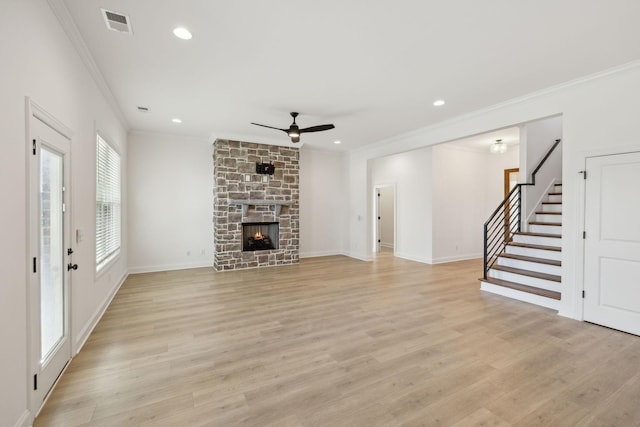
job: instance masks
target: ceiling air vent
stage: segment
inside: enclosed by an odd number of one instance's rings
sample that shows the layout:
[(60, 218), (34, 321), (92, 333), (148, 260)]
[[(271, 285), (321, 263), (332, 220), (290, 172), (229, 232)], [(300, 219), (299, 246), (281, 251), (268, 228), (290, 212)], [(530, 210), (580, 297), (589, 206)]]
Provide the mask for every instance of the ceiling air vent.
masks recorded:
[(128, 34), (132, 34), (132, 30), (129, 17), (126, 15), (110, 11), (103, 9), (101, 9), (105, 23), (108, 29), (119, 32)]

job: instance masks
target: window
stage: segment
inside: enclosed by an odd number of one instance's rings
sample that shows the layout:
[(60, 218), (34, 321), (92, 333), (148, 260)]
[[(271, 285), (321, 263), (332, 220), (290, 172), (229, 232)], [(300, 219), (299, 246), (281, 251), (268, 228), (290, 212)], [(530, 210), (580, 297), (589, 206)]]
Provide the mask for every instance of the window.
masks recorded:
[(107, 142), (98, 135), (97, 139), (96, 160), (96, 267), (98, 271), (118, 254), (121, 243), (121, 179), (120, 156)]

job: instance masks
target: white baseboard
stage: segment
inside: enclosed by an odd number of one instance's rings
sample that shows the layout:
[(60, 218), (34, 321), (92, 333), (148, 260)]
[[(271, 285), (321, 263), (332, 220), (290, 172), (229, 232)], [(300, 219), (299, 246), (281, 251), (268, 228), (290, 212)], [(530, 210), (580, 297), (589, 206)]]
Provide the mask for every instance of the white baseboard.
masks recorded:
[(15, 422), (15, 427), (31, 427), (32, 425), (33, 420), (31, 416), (31, 412), (29, 410), (25, 410), (19, 419)]
[(429, 258), (417, 257), (399, 252), (395, 252), (395, 257), (404, 259), (417, 262), (428, 264), (433, 264), (433, 260)]
[(312, 258), (316, 257), (333, 256), (339, 255), (348, 256), (344, 252), (340, 251), (316, 251), (314, 252), (302, 252), (299, 254), (299, 258)]
[(348, 257), (356, 259), (361, 261), (370, 262), (374, 260), (374, 258), (372, 255), (366, 256), (362, 256), (361, 254), (357, 254), (348, 252), (344, 252), (343, 255)]
[(168, 271), (189, 269), (196, 268), (204, 268), (209, 267), (213, 268), (213, 259), (205, 261), (199, 261), (191, 263), (172, 264), (156, 265), (149, 266), (129, 267), (129, 274), (133, 274), (146, 273)]
[(453, 262), (466, 260), (483, 258), (483, 253), (474, 253), (472, 254), (459, 255), (447, 257), (434, 258), (432, 261), (433, 264), (437, 264)]
[(128, 277), (128, 273), (124, 273), (117, 284), (102, 302), (89, 321), (81, 330), (74, 343), (73, 356), (77, 355), (86, 342), (91, 333), (100, 320), (113, 299), (122, 285)]

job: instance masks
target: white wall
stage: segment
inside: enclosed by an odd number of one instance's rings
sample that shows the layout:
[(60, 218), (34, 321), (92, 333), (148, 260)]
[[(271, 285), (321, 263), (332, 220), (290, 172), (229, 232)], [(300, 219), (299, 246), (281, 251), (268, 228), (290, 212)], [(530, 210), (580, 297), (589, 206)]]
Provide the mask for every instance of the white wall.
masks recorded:
[[(521, 159), (522, 169), (527, 172), (521, 176), (521, 182), (532, 182), (532, 173), (557, 139), (562, 139), (562, 116), (557, 116), (524, 124), (521, 128), (521, 141), (522, 150)], [(523, 187), (523, 211), (525, 220), (530, 218), (538, 204), (545, 195), (551, 182), (560, 182), (562, 173), (562, 146), (558, 145), (536, 174), (536, 185)]]
[[(371, 184), (368, 191), (372, 193), (374, 186), (395, 185), (396, 199), (396, 240), (395, 255), (399, 257), (428, 263), (432, 262), (432, 191), (433, 185), (431, 172), (432, 152), (431, 148), (427, 148), (371, 160), (369, 167)], [(374, 230), (375, 206), (371, 204), (367, 211), (366, 219), (370, 227), (357, 237), (362, 242), (367, 241), (370, 246)], [(370, 252), (364, 258), (371, 258)]]
[[(582, 177), (578, 172), (584, 169), (586, 157), (595, 153), (609, 153), (619, 151), (640, 150), (640, 121), (636, 120), (640, 106), (640, 61), (631, 64), (551, 88), (497, 105), (430, 127), (396, 137), (350, 153), (350, 218), (349, 223), (350, 249), (355, 257), (362, 259), (371, 259), (370, 245), (358, 246), (355, 242), (371, 228), (371, 218), (359, 222), (355, 214), (371, 210), (371, 199), (364, 197), (372, 188), (366, 179), (369, 175), (368, 166), (372, 159), (460, 138), (556, 115), (562, 114), (563, 126), (563, 190), (562, 295), (560, 315), (582, 319), (582, 304), (579, 296), (582, 288), (582, 201), (583, 187)], [(416, 200), (413, 208), (419, 207)]]
[(134, 132), (129, 135), (128, 165), (129, 187), (128, 213), (129, 245), (128, 266), (131, 273), (213, 266), (213, 149), (210, 141), (181, 136), (140, 133)]
[(442, 144), (433, 147), (433, 259), (433, 263), (481, 257), (483, 252), (482, 248), (483, 224), (486, 219), (485, 195), (487, 191), (487, 152), (467, 149), (450, 144)]
[[(484, 220), (486, 221), (489, 217), (504, 199), (504, 169), (520, 168), (520, 145), (509, 146), (507, 153), (501, 154), (494, 154), (488, 153), (485, 158), (486, 163), (485, 180), (486, 186), (484, 206), (485, 207)], [(519, 173), (519, 182), (524, 182), (523, 174)]]
[(315, 150), (304, 146), (299, 150), (300, 174), (300, 257), (307, 257), (346, 254), (346, 217), (345, 213), (348, 208), (347, 191), (348, 176), (347, 171), (348, 164), (346, 155), (340, 152)]
[[(3, 199), (0, 220), (2, 231), (0, 242), (0, 340), (0, 426), (30, 425), (33, 414), (28, 411), (28, 379), (34, 374), (28, 366), (27, 339), (27, 256), (26, 167), (27, 157), (25, 96), (29, 96), (40, 106), (73, 131), (71, 144), (72, 192), (71, 220), (73, 228), (82, 228), (85, 233), (85, 241), (74, 245), (74, 260), (80, 268), (72, 274), (72, 343), (75, 351), (81, 345), (112, 294), (126, 275), (126, 223), (123, 232), (123, 245), (121, 257), (99, 279), (95, 277), (95, 135), (97, 128), (123, 153), (122, 162), (126, 165), (126, 130), (104, 98), (45, 0), (3, 0), (0, 4), (0, 14), (6, 22), (0, 28), (0, 55), (3, 59), (0, 75), (0, 114), (1, 118), (0, 193)], [(126, 196), (126, 173), (122, 178)]]

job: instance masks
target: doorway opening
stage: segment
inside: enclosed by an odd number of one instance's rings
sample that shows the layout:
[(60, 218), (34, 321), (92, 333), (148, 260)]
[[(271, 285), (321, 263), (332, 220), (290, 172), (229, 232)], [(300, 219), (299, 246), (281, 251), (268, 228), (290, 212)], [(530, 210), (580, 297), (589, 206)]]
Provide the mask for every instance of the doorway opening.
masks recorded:
[(395, 255), (396, 241), (396, 210), (395, 183), (388, 185), (379, 185), (374, 187), (375, 200), (374, 237), (374, 253), (388, 252)]
[(27, 152), (29, 157), (28, 170), (28, 208), (29, 216), (28, 239), (29, 257), (27, 261), (29, 278), (28, 297), (28, 346), (29, 368), (27, 381), (30, 392), (29, 406), (33, 414), (37, 415), (50, 391), (71, 358), (70, 315), (70, 271), (78, 267), (72, 263), (70, 201), (71, 188), (70, 169), (71, 143), (69, 129), (27, 98), (28, 124)]

